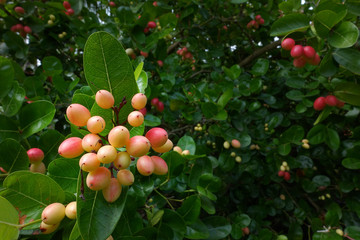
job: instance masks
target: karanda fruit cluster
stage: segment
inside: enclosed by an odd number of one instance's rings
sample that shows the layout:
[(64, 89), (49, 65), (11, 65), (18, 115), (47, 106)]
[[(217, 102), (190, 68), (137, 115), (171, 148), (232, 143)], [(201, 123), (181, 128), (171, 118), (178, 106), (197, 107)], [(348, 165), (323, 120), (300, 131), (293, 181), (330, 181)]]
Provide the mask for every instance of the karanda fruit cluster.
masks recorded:
[[(173, 144), (165, 130), (158, 127), (148, 130), (144, 136), (138, 135), (130, 137), (130, 132), (126, 125), (116, 124), (110, 131), (106, 137), (99, 134), (105, 129), (106, 123), (102, 116), (91, 116), (90, 112), (84, 105), (74, 103), (68, 106), (66, 113), (68, 119), (72, 124), (90, 132), (82, 138), (76, 137), (68, 138), (62, 142), (58, 149), (58, 154), (65, 158), (73, 158), (80, 157), (79, 164), (82, 171), (88, 172), (86, 179), (86, 184), (89, 189), (96, 191), (101, 190), (105, 200), (111, 203), (118, 199), (122, 190), (122, 186), (128, 186), (134, 183), (134, 174), (128, 169), (132, 161), (137, 157), (136, 167), (139, 173), (145, 176), (153, 174), (162, 175), (167, 174), (168, 170), (167, 164), (161, 157), (148, 155), (151, 147), (155, 154), (168, 152), (172, 149)], [(127, 123), (132, 127), (137, 127), (142, 125), (144, 121), (144, 116), (139, 110), (144, 108), (147, 102), (146, 96), (141, 93), (137, 93), (132, 97), (131, 104), (134, 109), (127, 117)], [(97, 105), (104, 109), (112, 109), (116, 115), (126, 103), (125, 99), (120, 103), (119, 107), (114, 106), (114, 96), (108, 90), (99, 90), (94, 97)]]

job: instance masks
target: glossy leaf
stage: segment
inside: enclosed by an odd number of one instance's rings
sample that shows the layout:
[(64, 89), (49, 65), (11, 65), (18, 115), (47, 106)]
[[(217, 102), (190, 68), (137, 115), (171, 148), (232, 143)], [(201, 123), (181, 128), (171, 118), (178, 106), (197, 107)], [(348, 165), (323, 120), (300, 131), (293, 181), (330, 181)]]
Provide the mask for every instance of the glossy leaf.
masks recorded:
[(355, 25), (351, 22), (346, 21), (341, 23), (341, 24), (331, 31), (330, 35), (329, 40), (330, 45), (336, 48), (347, 48), (352, 46), (357, 42), (359, 35), (359, 31), (356, 25)]
[(47, 101), (41, 100), (27, 105), (21, 109), (19, 113), (20, 127), (22, 132), (22, 136), (25, 138), (31, 136), (31, 135), (40, 131), (50, 124), (55, 114), (56, 110), (53, 104)]
[(319, 36), (324, 38), (328, 37), (328, 35), (330, 31), (341, 19), (337, 14), (336, 12), (329, 10), (324, 10), (317, 13), (316, 14), (314, 20), (314, 24), (316, 31), (316, 32)]
[(7, 96), (4, 97), (1, 101), (2, 107), (3, 105), (4, 115), (11, 117), (9, 116), (14, 116), (19, 110), (20, 109), (25, 98), (25, 91), (22, 87), (21, 88), (17, 82), (15, 82), (12, 89), (10, 91)]
[(205, 239), (209, 237), (210, 236), (209, 231), (206, 225), (199, 219), (197, 219), (194, 223), (186, 227), (186, 238), (191, 239)]
[(360, 52), (352, 49), (337, 49), (337, 50), (333, 52), (333, 56), (336, 61), (339, 65), (352, 72), (356, 74), (360, 75)]
[(55, 130), (51, 129), (49, 129), (41, 134), (39, 141), (39, 146), (36, 147), (40, 148), (44, 153), (44, 157), (43, 162), (47, 165), (58, 156), (58, 148), (62, 142), (63, 140), (64, 142), (65, 138), (62, 134)]
[(28, 170), (29, 162), (29, 158), (28, 158), (26, 150), (21, 146), (19, 142), (13, 139), (6, 139), (0, 143), (0, 165), (3, 169), (9, 173), (11, 173), (15, 171), (24, 170)]
[(185, 221), (187, 224), (191, 224), (195, 222), (198, 218), (200, 213), (201, 207), (201, 202), (200, 198), (196, 195), (193, 195), (185, 199), (180, 208), (177, 209), (177, 213), (179, 213)]
[(230, 224), (227, 220), (226, 218), (219, 216), (214, 216), (206, 218), (203, 221), (206, 226), (208, 227), (209, 233), (209, 237), (208, 239), (214, 240), (223, 239), (227, 237), (231, 232), (231, 228), (232, 229)]
[(184, 135), (186, 136), (181, 137), (178, 142), (178, 146), (184, 151), (185, 150), (189, 150), (191, 155), (194, 155), (196, 150), (196, 145), (194, 139), (192, 137)]
[(57, 58), (53, 56), (47, 56), (49, 57), (45, 57), (42, 61), (42, 66), (47, 76), (53, 76), (62, 73), (63, 69), (63, 67), (61, 61)]
[[(128, 102), (130, 102), (133, 95), (139, 91), (134, 76), (133, 70), (129, 59), (119, 41), (109, 34), (105, 32), (98, 32), (92, 34), (87, 40), (84, 51), (84, 71), (86, 79), (93, 92), (95, 93), (99, 90), (104, 89), (110, 91), (113, 95), (115, 99), (115, 106), (117, 106), (125, 96)], [(120, 122), (124, 121), (132, 110), (131, 104), (126, 104), (121, 110), (119, 116)]]
[(7, 138), (12, 138), (16, 140), (17, 140), (20, 138), (20, 134), (18, 128), (16, 124), (12, 119), (2, 115), (0, 115), (0, 142)]
[(14, 81), (14, 69), (10, 61), (6, 58), (2, 56), (0, 56), (0, 81), (1, 85), (0, 92), (0, 98), (1, 98), (7, 95), (8, 92), (10, 91)]
[(51, 162), (48, 167), (48, 172), (50, 177), (58, 183), (62, 188), (65, 191), (72, 193), (76, 192), (77, 186), (77, 182), (78, 174), (80, 169), (79, 164), (79, 159), (66, 159), (60, 158), (52, 161)]
[(343, 83), (336, 85), (334, 93), (339, 99), (345, 102), (356, 106), (360, 106), (360, 85), (355, 83), (347, 82), (348, 83)]
[(356, 158), (344, 158), (346, 159), (342, 160), (342, 165), (347, 168), (350, 169), (354, 169), (352, 170), (359, 169), (360, 169), (360, 159)]
[(0, 216), (0, 237), (1, 235), (3, 239), (18, 239), (19, 234), (19, 230), (20, 229), (13, 225), (18, 225), (19, 223), (19, 216), (17, 211), (16, 210), (8, 200), (0, 196), (0, 212), (2, 213)]
[(270, 30), (270, 35), (273, 36), (282, 36), (293, 32), (300, 31), (305, 31), (309, 26), (309, 21), (306, 15), (297, 13), (292, 13), (281, 18), (274, 22)]

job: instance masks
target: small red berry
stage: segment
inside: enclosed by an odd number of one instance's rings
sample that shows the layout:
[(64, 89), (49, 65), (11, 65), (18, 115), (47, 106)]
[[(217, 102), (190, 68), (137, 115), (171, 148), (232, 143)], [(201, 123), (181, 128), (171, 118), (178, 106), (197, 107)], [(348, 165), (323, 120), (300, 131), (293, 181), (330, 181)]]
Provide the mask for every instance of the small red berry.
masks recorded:
[(313, 47), (309, 46), (306, 46), (303, 48), (304, 56), (309, 59), (313, 59), (314, 58), (316, 53)]
[(115, 2), (111, 1), (109, 3), (110, 8), (111, 7), (116, 7), (116, 6)]
[(146, 52), (140, 51), (140, 54), (146, 58), (147, 56), (148, 58), (148, 53)]
[(163, 61), (159, 60), (158, 59), (157, 63), (159, 67), (162, 67), (163, 65)]
[(286, 50), (290, 51), (295, 45), (295, 41), (291, 38), (287, 38), (283, 40), (281, 44), (281, 47), (285, 50)]
[(155, 7), (159, 6), (158, 5), (158, 4), (155, 0), (153, 3), (154, 8)]
[(144, 115), (142, 116), (146, 116), (147, 112), (147, 111), (146, 107), (143, 108), (138, 111), (140, 112)]
[(257, 15), (256, 14), (255, 19), (258, 20), (262, 19), (261, 15)]
[(263, 25), (264, 23), (264, 19), (262, 18), (259, 20), (257, 20), (258, 24)]
[(228, 29), (229, 28), (225, 25), (224, 24), (223, 28), (226, 32)]
[(329, 96), (326, 96), (325, 100), (327, 105), (330, 106), (336, 106), (338, 101), (336, 97), (332, 95), (327, 95)]
[(70, 16), (74, 15), (74, 10), (71, 8), (69, 8), (66, 13), (68, 13), (66, 14)]
[(307, 62), (310, 64), (315, 66), (319, 64), (321, 62), (321, 58), (320, 57), (316, 52), (314, 58)]
[(145, 29), (144, 27), (144, 32), (145, 34), (149, 32), (149, 28), (147, 26)]
[(283, 177), (285, 173), (285, 171), (280, 171), (282, 170), (278, 171), (278, 175), (279, 177)]
[(337, 103), (337, 105), (335, 105), (339, 108), (342, 108), (345, 104), (345, 102), (338, 100)]
[(302, 56), (304, 52), (303, 50), (303, 46), (299, 45), (295, 45), (291, 50), (290, 54), (293, 58), (297, 58)]
[(156, 22), (152, 21), (150, 21), (149, 23), (148, 21), (147, 27), (150, 28), (156, 28)]
[(163, 112), (164, 108), (164, 103), (160, 101), (159, 101), (156, 107), (159, 112)]
[(291, 178), (291, 176), (289, 172), (285, 172), (284, 175), (284, 180), (289, 181)]
[(315, 110), (319, 111), (323, 110), (326, 106), (326, 102), (325, 97), (318, 97), (314, 102), (313, 106)]
[(153, 106), (157, 106), (158, 102), (159, 104), (159, 99), (157, 98), (153, 98), (151, 101), (151, 105)]
[(23, 8), (19, 6), (18, 6), (14, 8), (14, 11), (18, 14), (23, 15), (25, 12), (24, 8)]
[(306, 64), (306, 60), (302, 57), (298, 57), (300, 58), (295, 58), (293, 61), (293, 65), (297, 68), (301, 68), (305, 66)]
[(25, 33), (30, 34), (32, 31), (30, 27), (28, 26), (24, 26), (24, 28), (23, 29)]
[(67, 1), (65, 1), (64, 0), (63, 5), (65, 9), (70, 9), (71, 8), (71, 4)]

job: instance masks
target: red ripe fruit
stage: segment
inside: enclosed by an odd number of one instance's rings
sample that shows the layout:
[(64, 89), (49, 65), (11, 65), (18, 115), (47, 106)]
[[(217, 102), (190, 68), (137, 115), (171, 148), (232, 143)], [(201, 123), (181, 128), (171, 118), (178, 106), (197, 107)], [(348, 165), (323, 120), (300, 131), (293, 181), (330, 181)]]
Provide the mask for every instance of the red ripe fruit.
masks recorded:
[(60, 145), (58, 149), (58, 154), (65, 158), (74, 158), (80, 156), (84, 151), (83, 147), (82, 146), (82, 139), (78, 137), (72, 137), (63, 141)]
[(135, 157), (140, 157), (148, 153), (150, 149), (150, 142), (146, 137), (142, 136), (135, 136), (131, 138), (126, 146), (127, 152), (131, 155)]
[(149, 23), (148, 21), (147, 27), (150, 28), (156, 28), (156, 22), (152, 21), (150, 21)]
[(139, 113), (140, 111), (143, 115), (145, 117), (147, 113), (147, 109), (145, 107), (139, 110)]
[(87, 175), (86, 182), (87, 186), (92, 190), (99, 191), (97, 190), (101, 190), (105, 188), (110, 184), (111, 178), (111, 174), (109, 169), (105, 167), (100, 167), (95, 170), (91, 172)]
[(147, 56), (148, 58), (148, 53), (146, 52), (140, 51), (140, 54), (146, 58)]
[(253, 24), (253, 22), (251, 21), (247, 24), (247, 28), (250, 29), (252, 28)]
[(303, 48), (304, 56), (309, 59), (313, 59), (314, 58), (316, 53), (313, 47), (309, 46), (306, 46)]
[(318, 97), (314, 102), (313, 106), (315, 110), (319, 111), (323, 110), (326, 106), (326, 101), (324, 97)]
[(70, 9), (71, 8), (71, 4), (67, 1), (65, 1), (64, 0), (63, 5), (65, 9)]
[(302, 57), (298, 57), (300, 58), (295, 58), (293, 61), (293, 65), (297, 68), (301, 68), (305, 66), (306, 64), (306, 60)]
[(297, 58), (302, 56), (304, 53), (303, 46), (299, 45), (295, 45), (291, 50), (290, 54), (293, 58)]
[(185, 58), (188, 59), (189, 59), (193, 57), (191, 53), (192, 52), (188, 52), (185, 54)]
[(256, 14), (255, 19), (258, 20), (262, 19), (261, 15), (257, 15)]
[(163, 62), (160, 60), (158, 60), (157, 63), (159, 67), (162, 67), (163, 66)]
[(74, 10), (71, 8), (67, 10), (67, 15), (71, 16), (74, 15)]
[(336, 97), (332, 95), (328, 95), (327, 97), (326, 95), (325, 101), (328, 106), (336, 106), (338, 101)]
[(153, 3), (154, 8), (155, 7), (159, 6), (158, 5), (158, 4), (155, 0)]
[(24, 28), (23, 29), (25, 33), (29, 34), (33, 31), (32, 30), (29, 26), (24, 26)]
[(250, 233), (250, 231), (248, 227), (244, 227), (246, 228), (242, 228), (242, 231), (244, 235), (249, 235)]
[(264, 23), (264, 19), (262, 18), (256, 22), (258, 22), (258, 24), (263, 25)]
[(258, 21), (257, 23), (254, 19), (253, 21), (254, 21), (253, 25), (255, 29), (258, 29), (259, 27)]
[(291, 178), (291, 176), (289, 172), (285, 172), (284, 175), (284, 180), (289, 181)]
[(23, 31), (23, 25), (21, 24), (16, 24), (18, 25), (14, 25), (16, 26), (16, 30), (20, 32), (21, 31)]
[(278, 171), (278, 176), (280, 177), (284, 177), (285, 173), (285, 171)]
[(151, 105), (153, 106), (157, 106), (159, 102), (159, 99), (157, 98), (153, 98), (151, 101)]
[(319, 64), (321, 62), (321, 58), (320, 57), (316, 52), (314, 58), (307, 62), (310, 64), (315, 66)]
[(163, 175), (167, 174), (168, 170), (168, 166), (166, 162), (160, 157), (156, 156), (152, 156), (151, 158), (154, 164), (154, 169), (153, 173), (157, 175)]
[(14, 25), (9, 29), (13, 32), (17, 32), (17, 27), (18, 26)]
[(144, 29), (144, 33), (148, 33), (149, 32), (149, 28), (147, 27), (145, 28)]
[(337, 103), (337, 105), (336, 105), (338, 108), (342, 108), (343, 107), (345, 103), (342, 101), (338, 100)]
[(23, 15), (25, 12), (24, 8), (23, 8), (19, 6), (18, 6), (14, 8), (14, 11), (18, 14)]
[(165, 144), (166, 143), (168, 139), (168, 135), (166, 131), (164, 129), (157, 127), (151, 129), (146, 133), (145, 137), (150, 141), (151, 146), (156, 148), (161, 146)]
[(37, 163), (41, 162), (44, 158), (44, 153), (41, 149), (37, 148), (32, 148), (27, 151), (27, 154), (29, 158), (30, 163)]
[(164, 108), (164, 103), (160, 101), (159, 101), (156, 107), (159, 112), (163, 112)]
[(116, 7), (116, 6), (115, 2), (111, 1), (110, 3), (109, 1), (109, 6), (112, 7)]
[(229, 28), (225, 25), (224, 24), (223, 28), (226, 32), (228, 29)]
[(290, 51), (295, 45), (295, 41), (291, 38), (287, 38), (283, 40), (281, 44), (281, 47), (285, 50), (286, 50)]

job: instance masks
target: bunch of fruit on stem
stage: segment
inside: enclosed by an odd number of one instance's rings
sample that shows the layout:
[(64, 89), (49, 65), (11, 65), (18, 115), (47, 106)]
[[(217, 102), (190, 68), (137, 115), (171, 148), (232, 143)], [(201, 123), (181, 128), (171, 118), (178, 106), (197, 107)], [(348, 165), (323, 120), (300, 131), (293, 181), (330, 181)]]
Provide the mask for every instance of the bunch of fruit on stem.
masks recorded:
[[(122, 186), (128, 186), (134, 183), (134, 176), (132, 172), (127, 169), (130, 165), (131, 161), (138, 157), (136, 165), (138, 172), (144, 176), (148, 176), (152, 174), (163, 175), (168, 172), (168, 167), (166, 162), (159, 156), (148, 156), (151, 147), (155, 153), (164, 153), (172, 150), (173, 144), (165, 130), (158, 127), (150, 129), (144, 136), (136, 136), (130, 137), (130, 132), (126, 126), (118, 124), (110, 130), (109, 134), (105, 137), (99, 134), (105, 129), (106, 121), (100, 116), (92, 116), (87, 108), (79, 104), (71, 104), (67, 109), (66, 114), (69, 121), (76, 126), (88, 130), (89, 134), (85, 135), (82, 139), (78, 137), (71, 137), (63, 141), (59, 147), (58, 151), (61, 156), (65, 158), (73, 158), (81, 156), (79, 163), (81, 170), (89, 173), (86, 178), (86, 185), (92, 190), (96, 191), (101, 190), (106, 201), (113, 202), (117, 200), (121, 194)], [(128, 115), (127, 120), (130, 126), (135, 127), (141, 126), (144, 121), (144, 115), (139, 110), (144, 108), (147, 102), (146, 95), (139, 93), (132, 97), (131, 105), (135, 110)], [(125, 99), (120, 103), (119, 107), (114, 107), (114, 98), (112, 94), (106, 90), (99, 90), (96, 94), (95, 98), (97, 105), (104, 109), (112, 109), (117, 116), (121, 109), (126, 103)], [(88, 152), (83, 155), (83, 151)]]
[(325, 97), (318, 97), (314, 102), (313, 106), (315, 110), (319, 111), (323, 110), (326, 106), (342, 108), (343, 107), (345, 103), (339, 100), (333, 95), (329, 95)]
[(294, 58), (293, 63), (294, 67), (300, 68), (304, 67), (307, 63), (315, 66), (319, 64), (321, 60), (319, 55), (316, 52), (313, 47), (309, 46), (295, 45), (295, 40), (291, 38), (287, 38), (282, 41), (281, 45), (284, 50), (290, 51), (290, 55)]
[(292, 178), (291, 177), (289, 170), (290, 172), (290, 167), (289, 167), (287, 162), (285, 160), (280, 167), (280, 171), (279, 169), (278, 174), (279, 177), (283, 177), (284, 179), (284, 180), (288, 181)]
[(265, 23), (263, 17), (262, 19), (261, 15), (256, 15), (255, 18), (255, 20), (251, 20), (247, 25), (247, 28), (250, 29), (254, 28), (257, 29), (259, 28), (259, 25), (263, 25)]

